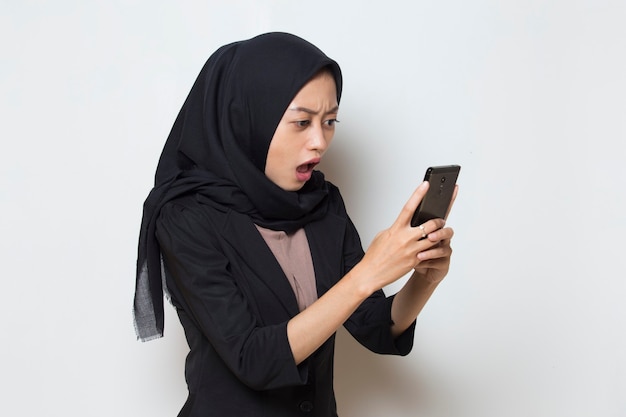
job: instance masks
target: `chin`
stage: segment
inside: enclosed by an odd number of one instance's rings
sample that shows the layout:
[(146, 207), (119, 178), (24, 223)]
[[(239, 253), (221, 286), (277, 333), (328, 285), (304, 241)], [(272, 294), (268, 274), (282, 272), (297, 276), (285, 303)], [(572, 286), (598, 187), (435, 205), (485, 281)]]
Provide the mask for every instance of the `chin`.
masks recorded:
[(291, 191), (293, 192), (298, 191), (303, 188), (306, 182), (294, 181), (287, 181), (281, 184), (279, 183), (276, 183), (280, 188), (286, 191)]
[(301, 184), (293, 185), (289, 187), (280, 187), (287, 191), (291, 191), (294, 192), (298, 191), (303, 188), (304, 184), (305, 183)]

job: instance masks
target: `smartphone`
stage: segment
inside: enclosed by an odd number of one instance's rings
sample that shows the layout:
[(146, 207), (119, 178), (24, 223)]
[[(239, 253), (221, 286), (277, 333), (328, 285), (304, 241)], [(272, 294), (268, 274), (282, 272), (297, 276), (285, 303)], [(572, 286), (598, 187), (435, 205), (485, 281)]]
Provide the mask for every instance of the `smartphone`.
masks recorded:
[(424, 180), (429, 182), (429, 189), (416, 210), (411, 221), (411, 226), (415, 227), (435, 218), (444, 218), (451, 202), (460, 169), (460, 165), (448, 165), (444, 166), (435, 166), (427, 168), (424, 178)]

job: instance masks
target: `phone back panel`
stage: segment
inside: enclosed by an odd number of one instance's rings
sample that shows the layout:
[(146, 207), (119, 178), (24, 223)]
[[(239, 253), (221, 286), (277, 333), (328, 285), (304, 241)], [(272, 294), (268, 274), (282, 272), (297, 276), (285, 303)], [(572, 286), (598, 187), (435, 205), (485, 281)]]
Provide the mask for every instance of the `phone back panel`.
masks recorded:
[(425, 175), (424, 180), (429, 182), (429, 190), (416, 211), (411, 222), (411, 226), (415, 227), (429, 220), (436, 218), (444, 218), (449, 207), (456, 183), (460, 170), (460, 166), (456, 165), (448, 165), (428, 168)]

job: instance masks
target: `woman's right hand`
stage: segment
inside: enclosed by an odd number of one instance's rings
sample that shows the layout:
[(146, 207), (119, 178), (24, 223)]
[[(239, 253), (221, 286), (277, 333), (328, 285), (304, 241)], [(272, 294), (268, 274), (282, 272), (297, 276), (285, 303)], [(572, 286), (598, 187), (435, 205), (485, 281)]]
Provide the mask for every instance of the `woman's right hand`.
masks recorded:
[(368, 292), (372, 293), (397, 280), (416, 267), (419, 262), (417, 254), (428, 249), (437, 243), (422, 238), (426, 235), (444, 227), (445, 223), (444, 219), (436, 219), (430, 220), (419, 227), (411, 227), (411, 220), (416, 209), (428, 190), (429, 183), (424, 181), (413, 193), (402, 209), (394, 223), (388, 228), (378, 233), (371, 243), (362, 260), (355, 266), (359, 271), (358, 275), (368, 282), (362, 282), (368, 287)]
[[(415, 210), (428, 190), (428, 183), (424, 182), (418, 187), (404, 206), (396, 220), (389, 228), (378, 233), (370, 245), (363, 258), (340, 280), (315, 302), (290, 320), (287, 326), (288, 337), (295, 363), (299, 364), (309, 356), (341, 326), (368, 297), (378, 290), (404, 276), (421, 262), (417, 255), (438, 244), (439, 240), (422, 239), (424, 235), (442, 228), (445, 223), (443, 219), (431, 220), (423, 224), (424, 231), (419, 227), (411, 227), (410, 223)], [(448, 231), (439, 234), (446, 235)]]

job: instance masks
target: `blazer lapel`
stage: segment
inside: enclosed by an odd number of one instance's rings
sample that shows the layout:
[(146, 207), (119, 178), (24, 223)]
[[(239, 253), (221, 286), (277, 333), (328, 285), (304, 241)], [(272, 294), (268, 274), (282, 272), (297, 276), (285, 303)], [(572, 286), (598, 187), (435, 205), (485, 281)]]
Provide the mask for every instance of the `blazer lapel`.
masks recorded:
[(279, 303), (288, 312), (291, 317), (299, 313), (296, 297), (282, 269), (269, 248), (251, 220), (246, 216), (242, 215), (230, 210), (225, 217), (223, 228), (223, 237), (239, 255), (240, 259), (256, 274), (275, 295)]

